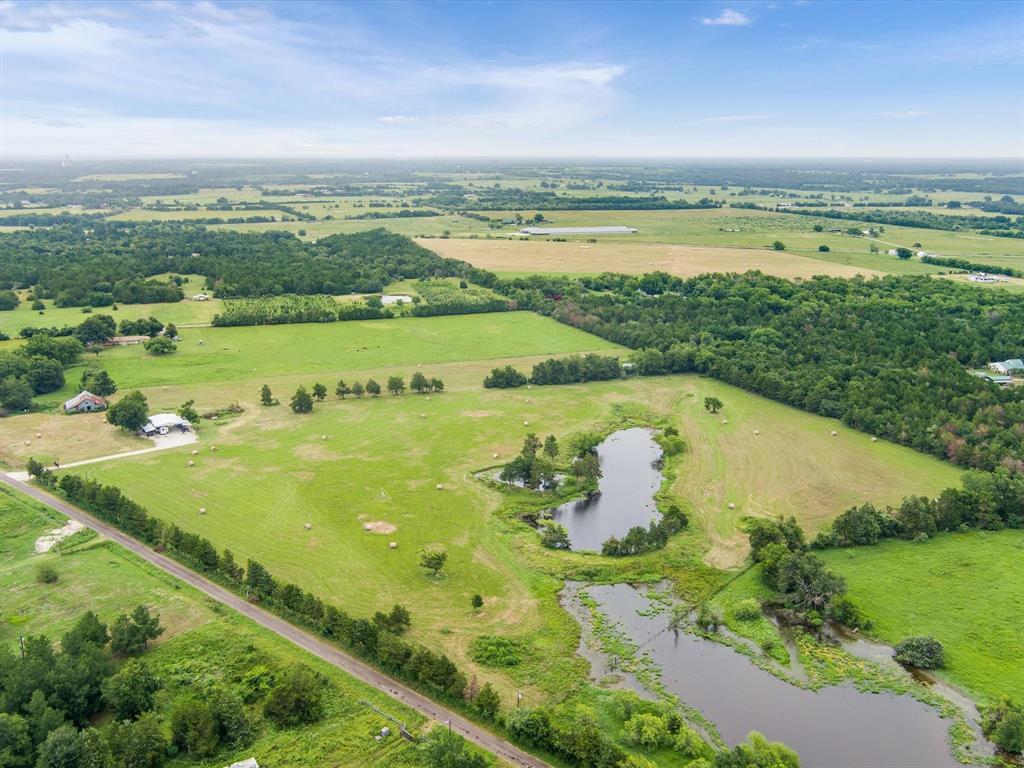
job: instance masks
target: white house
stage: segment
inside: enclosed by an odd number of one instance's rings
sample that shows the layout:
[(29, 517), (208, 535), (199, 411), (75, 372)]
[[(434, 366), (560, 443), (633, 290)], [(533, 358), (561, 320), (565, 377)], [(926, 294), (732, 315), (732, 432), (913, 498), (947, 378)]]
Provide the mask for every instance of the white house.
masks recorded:
[(150, 416), (148, 421), (140, 428), (140, 432), (145, 436), (150, 437), (157, 435), (167, 435), (172, 429), (177, 429), (182, 432), (187, 432), (191, 431), (191, 424), (186, 420), (176, 414), (168, 413), (158, 413)]
[(1024, 371), (1024, 360), (1020, 359), (1010, 359), (1000, 362), (993, 362), (988, 365), (989, 369), (999, 374), (1009, 374), (1015, 371)]

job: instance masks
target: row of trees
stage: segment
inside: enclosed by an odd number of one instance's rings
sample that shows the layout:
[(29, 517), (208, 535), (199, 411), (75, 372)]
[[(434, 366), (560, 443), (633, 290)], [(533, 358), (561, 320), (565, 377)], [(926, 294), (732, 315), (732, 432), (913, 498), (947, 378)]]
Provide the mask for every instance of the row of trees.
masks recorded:
[(676, 505), (671, 505), (658, 520), (652, 521), (647, 529), (640, 526), (633, 526), (622, 539), (610, 536), (602, 545), (602, 554), (612, 556), (624, 556), (633, 555), (662, 548), (667, 544), (670, 536), (686, 528), (688, 524), (688, 516)]
[(850, 508), (832, 521), (831, 525), (816, 536), (812, 544), (814, 548), (867, 545), (889, 538), (916, 540), (926, 539), (937, 533), (973, 529), (997, 530), (1005, 528), (1024, 528), (1024, 477), (1001, 468), (991, 473), (971, 472), (966, 474), (961, 488), (947, 488), (935, 499), (919, 496), (906, 497), (897, 508), (889, 506), (882, 510), (869, 503)]
[(617, 379), (626, 375), (626, 370), (616, 357), (588, 353), (582, 356), (576, 355), (560, 358), (551, 358), (534, 365), (530, 378), (510, 366), (495, 368), (485, 377), (482, 385), (486, 388), (516, 388), (529, 383), (540, 385), (582, 383), (584, 382)]
[[(309, 413), (313, 411), (314, 400), (321, 402), (326, 399), (328, 393), (326, 385), (316, 382), (309, 391), (301, 384), (292, 397), (289, 404), (294, 413)], [(342, 400), (349, 395), (360, 398), (366, 395), (373, 397), (379, 396), (382, 391), (380, 384), (371, 378), (364, 385), (359, 381), (354, 381), (350, 387), (343, 379), (339, 380), (335, 388), (335, 395)], [(409, 387), (418, 394), (444, 391), (444, 384), (442, 380), (435, 377), (430, 378), (418, 371), (410, 378)], [(404, 377), (396, 375), (388, 376), (386, 384), (387, 391), (393, 395), (402, 395), (406, 389)], [(275, 399), (269, 385), (263, 384), (260, 394), (260, 403), (265, 406), (278, 405), (279, 401)]]

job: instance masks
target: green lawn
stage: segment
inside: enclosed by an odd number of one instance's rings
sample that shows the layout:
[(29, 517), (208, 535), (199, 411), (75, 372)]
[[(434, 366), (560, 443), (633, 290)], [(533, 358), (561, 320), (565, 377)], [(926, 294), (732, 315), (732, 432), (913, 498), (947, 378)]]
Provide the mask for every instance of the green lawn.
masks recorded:
[[(43, 634), (57, 640), (85, 610), (93, 610), (109, 625), (119, 613), (129, 611), (142, 602), (158, 612), (166, 632), (144, 657), (164, 683), (157, 700), (157, 711), (167, 719), (176, 700), (213, 678), (235, 686), (251, 668), (279, 669), (294, 662), (318, 669), (329, 681), (326, 718), (311, 727), (281, 730), (266, 722), (258, 723), (256, 741), (245, 748), (220, 751), (216, 757), (200, 761), (179, 758), (168, 765), (219, 768), (233, 761), (255, 755), (260, 763), (285, 768), (305, 768), (312, 765), (366, 766), (379, 765), (409, 766), (418, 764), (410, 744), (397, 738), (378, 744), (371, 735), (387, 722), (359, 703), (364, 699), (406, 721), (415, 732), (425, 721), (420, 715), (217, 604), (112, 543), (87, 542), (62, 554), (34, 555), (34, 540), (41, 534), (66, 522), (60, 515), (6, 488), (0, 488), (0, 643), (15, 647), (20, 635)], [(34, 577), (39, 562), (51, 562), (60, 574), (56, 584), (39, 584)], [(258, 707), (249, 712), (258, 718)]]
[[(174, 303), (144, 304), (121, 304), (116, 311), (110, 307), (96, 308), (91, 311), (95, 314), (108, 314), (118, 321), (154, 317), (165, 323), (169, 322), (178, 325), (210, 323), (214, 315), (222, 310), (222, 301), (215, 299), (204, 302), (186, 300)], [(77, 326), (91, 315), (83, 312), (81, 307), (55, 308), (51, 300), (45, 300), (46, 309), (41, 312), (31, 309), (31, 302), (24, 300), (25, 291), (21, 291), (23, 302), (14, 310), (0, 311), (0, 331), (14, 338), (25, 327), (52, 327)], [(184, 285), (186, 294), (200, 292), (202, 283), (194, 282)]]
[(826, 551), (821, 554), (832, 568), (846, 579), (850, 598), (874, 621), (873, 634), (891, 644), (911, 635), (932, 635), (943, 643), (946, 653), (946, 668), (938, 674), (983, 700), (994, 700), (1004, 692), (1024, 702), (1024, 582), (1024, 531), (978, 532), (941, 535), (925, 543), (888, 541), (875, 546)]

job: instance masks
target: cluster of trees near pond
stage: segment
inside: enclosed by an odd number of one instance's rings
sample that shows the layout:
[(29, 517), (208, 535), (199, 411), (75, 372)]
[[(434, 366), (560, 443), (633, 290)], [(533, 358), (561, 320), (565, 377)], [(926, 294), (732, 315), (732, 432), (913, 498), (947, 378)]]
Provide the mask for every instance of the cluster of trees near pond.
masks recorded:
[(83, 221), (73, 224), (8, 233), (0, 237), (0, 289), (32, 286), (35, 298), (51, 298), (60, 306), (106, 306), (115, 301), (132, 302), (179, 301), (183, 295), (178, 284), (146, 279), (163, 273), (200, 274), (220, 298), (295, 294), (319, 294), (378, 293), (395, 279), (452, 276), (472, 278), (478, 272), (464, 262), (440, 257), (403, 236), (380, 229), (347, 235), (336, 235), (306, 243), (287, 231), (252, 234), (211, 230), (187, 224)]
[(639, 375), (698, 372), (785, 403), (843, 421), (850, 426), (971, 468), (990, 470), (1002, 466), (1016, 473), (1024, 472), (1024, 387), (998, 388), (968, 373), (969, 368), (1020, 355), (1024, 337), (1024, 296), (1001, 291), (989, 291), (923, 276), (892, 276), (873, 280), (818, 277), (797, 283), (751, 271), (741, 275), (712, 274), (683, 280), (663, 273), (634, 276), (611, 274), (577, 280), (539, 276), (502, 282), (494, 287), (523, 306), (636, 350), (630, 361)]

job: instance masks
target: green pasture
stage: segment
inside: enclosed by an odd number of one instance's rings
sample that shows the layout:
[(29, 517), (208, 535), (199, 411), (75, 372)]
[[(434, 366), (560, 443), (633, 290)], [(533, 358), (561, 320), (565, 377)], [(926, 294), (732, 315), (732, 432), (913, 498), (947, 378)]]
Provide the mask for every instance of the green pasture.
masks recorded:
[[(298, 662), (320, 671), (330, 682), (326, 718), (313, 726), (281, 730), (267, 722), (259, 722), (255, 741), (244, 748), (220, 751), (215, 758), (198, 761), (180, 758), (169, 765), (214, 768), (251, 756), (281, 768), (298, 768), (313, 765), (415, 765), (412, 746), (397, 737), (379, 744), (372, 735), (388, 723), (359, 702), (366, 699), (407, 722), (414, 731), (424, 725), (423, 717), (238, 615), (223, 608), (115, 544), (91, 540), (59, 554), (34, 555), (33, 543), (38, 536), (66, 522), (61, 516), (6, 488), (0, 488), (0, 642), (15, 648), (20, 635), (44, 634), (56, 641), (86, 610), (94, 610), (108, 626), (118, 614), (145, 603), (159, 614), (166, 631), (144, 657), (164, 684), (157, 697), (157, 712), (167, 718), (176, 699), (191, 694), (195, 684), (219, 677), (233, 686), (254, 666), (274, 670)], [(40, 585), (34, 576), (40, 562), (52, 563), (60, 575), (56, 583)]]
[(618, 348), (613, 344), (528, 311), (460, 316), (266, 326), (183, 328), (178, 331), (182, 338), (175, 353), (161, 357), (149, 356), (141, 345), (103, 350), (95, 361), (90, 357), (65, 373), (69, 384), (60, 393), (46, 397), (55, 399), (74, 389), (80, 376), (80, 368), (94, 362), (108, 371), (122, 390), (163, 385), (247, 379), (257, 380), (296, 373), (323, 374), (340, 371), (355, 371), (435, 363), (502, 358), (517, 355), (556, 354)]
[(1024, 532), (1017, 530), (943, 534), (925, 542), (887, 541), (874, 546), (822, 551), (827, 564), (846, 579), (849, 596), (874, 623), (871, 634), (893, 645), (908, 636), (930, 635), (942, 642), (946, 653), (946, 667), (936, 674), (984, 701), (995, 701), (1002, 693), (1024, 701), (1024, 585)]
[[(118, 322), (153, 317), (165, 323), (172, 323), (178, 326), (210, 324), (214, 315), (222, 310), (222, 302), (216, 298), (201, 302), (187, 299), (176, 303), (141, 304), (120, 304), (117, 309), (106, 307), (92, 309), (92, 314), (108, 314)], [(50, 299), (44, 300), (45, 310), (31, 310), (31, 302), (24, 299), (26, 291), (22, 291), (22, 301), (15, 310), (0, 311), (0, 331), (14, 338), (23, 327), (55, 327), (76, 326), (89, 317), (90, 313), (83, 312), (81, 307), (55, 307)], [(183, 287), (187, 295), (202, 292), (202, 282), (194, 280)]]

